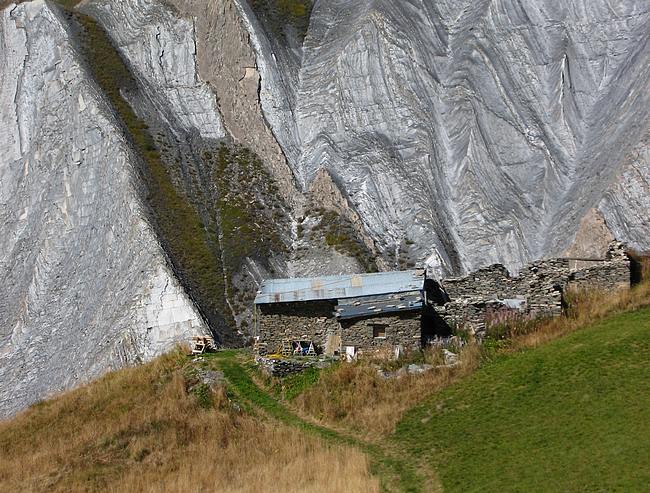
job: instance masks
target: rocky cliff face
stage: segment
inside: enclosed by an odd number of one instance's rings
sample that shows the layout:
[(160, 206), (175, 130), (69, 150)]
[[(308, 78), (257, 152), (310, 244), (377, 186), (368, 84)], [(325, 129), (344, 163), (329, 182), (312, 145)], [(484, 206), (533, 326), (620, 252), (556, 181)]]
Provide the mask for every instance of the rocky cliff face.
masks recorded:
[[(585, 212), (599, 205), (619, 239), (648, 248), (647, 221), (637, 218), (650, 210), (648, 196), (641, 191), (648, 180), (646, 146), (639, 141), (649, 127), (650, 95), (645, 88), (650, 80), (650, 5), (646, 2), (519, 1), (491, 2), (429, 1), (425, 0), (348, 2), (335, 0), (316, 2), (305, 43), (298, 83), (295, 114), (301, 156), (291, 163), (301, 183), (308, 184), (322, 166), (330, 170), (356, 206), (367, 228), (386, 254), (404, 239), (413, 241), (419, 256), (441, 271), (463, 271), (499, 261), (514, 269), (531, 259), (560, 253), (571, 241)], [(629, 179), (615, 180), (625, 173)]]
[(56, 4), (38, 0), (4, 8), (0, 28), (0, 285), (0, 413), (13, 412), (32, 401), (110, 368), (155, 355), (177, 340), (208, 330), (229, 343), (241, 343), (246, 335), (256, 280), (268, 276), (331, 274), (371, 269), (401, 268), (424, 262), (441, 275), (460, 274), (498, 261), (515, 270), (531, 260), (567, 253), (594, 256), (614, 237), (642, 250), (650, 248), (650, 92), (650, 5), (645, 1), (521, 0), (515, 1), (395, 0), (85, 0), (75, 7), (101, 25), (128, 76), (124, 85), (88, 68), (102, 62), (78, 46), (98, 39), (80, 36), (89, 26), (72, 20)]
[[(232, 136), (259, 154), (285, 190), (291, 190), (293, 177), (305, 194), (325, 169), (353, 209), (362, 237), (370, 237), (383, 267), (400, 266), (399, 258), (426, 263), (440, 274), (461, 273), (498, 261), (515, 270), (532, 259), (562, 254), (571, 245), (586, 213), (598, 207), (613, 234), (639, 248), (647, 248), (647, 220), (634, 220), (635, 211), (647, 211), (650, 204), (641, 189), (647, 179), (646, 160), (631, 164), (632, 156), (645, 156), (644, 134), (648, 131), (648, 91), (638, 90), (650, 80), (648, 40), (650, 9), (640, 1), (611, 6), (608, 2), (474, 2), (411, 0), (397, 4), (391, 1), (323, 1), (314, 3), (306, 32), (298, 33), (284, 2), (231, 0), (174, 0), (179, 15), (193, 20), (199, 73), (219, 96), (220, 108)], [(134, 19), (144, 7), (158, 11), (164, 8), (156, 0), (123, 2), (121, 9)], [(119, 45), (131, 23), (104, 23)], [(298, 194), (286, 192), (299, 216), (311, 207)], [(625, 173), (635, 178), (624, 180), (623, 191), (616, 181)]]
[(105, 99), (82, 65), (62, 15), (40, 0), (3, 9), (0, 26), (0, 127), (0, 228), (0, 415), (14, 412), (46, 395), (69, 387), (112, 368), (151, 358), (194, 335), (209, 331), (172, 272), (157, 238), (146, 219), (141, 200), (142, 188), (135, 171), (136, 159)]

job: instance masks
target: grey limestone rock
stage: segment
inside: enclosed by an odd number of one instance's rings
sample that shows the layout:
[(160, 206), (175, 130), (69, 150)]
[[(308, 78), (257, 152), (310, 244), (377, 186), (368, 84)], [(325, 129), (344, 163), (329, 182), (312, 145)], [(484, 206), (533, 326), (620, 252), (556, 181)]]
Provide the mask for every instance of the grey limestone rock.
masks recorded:
[[(290, 144), (284, 145), (284, 151), (277, 142), (292, 142), (290, 138), (283, 139), (282, 135), (296, 135), (295, 122), (290, 116), (292, 105), (287, 99), (296, 86), (296, 78), (288, 78), (290, 73), (278, 68), (276, 58), (254, 15), (244, 0), (171, 0), (170, 4), (176, 7), (179, 15), (191, 20), (195, 30), (196, 60), (199, 76), (208, 83), (218, 97), (218, 104), (225, 127), (236, 143), (249, 147), (261, 157), (279, 184), (284, 199), (299, 209), (304, 199), (298, 191), (293, 174), (286, 161), (285, 152), (297, 154), (298, 150), (289, 151)], [(136, 2), (124, 2), (125, 8), (136, 9)], [(266, 113), (261, 112), (263, 104), (271, 110)], [(272, 130), (268, 122), (273, 121)], [(297, 67), (292, 71), (297, 73)]]
[(455, 353), (443, 348), (443, 350), (442, 351), (445, 365), (456, 365), (458, 362), (458, 355)]
[(0, 416), (12, 414), (31, 403), (99, 375), (110, 369), (149, 359), (196, 335), (206, 333), (207, 327), (169, 268), (163, 251), (144, 214), (134, 157), (102, 94), (83, 68), (66, 26), (59, 13), (41, 0), (6, 8), (0, 14), (0, 231)]
[(204, 139), (220, 139), (226, 136), (220, 117), (215, 94), (199, 76), (196, 58), (196, 29), (193, 21), (179, 16), (163, 3), (153, 0), (131, 0), (123, 2), (111, 2), (100, 0), (94, 0), (84, 4), (83, 9), (99, 19), (138, 79), (159, 115), (166, 118), (187, 133), (196, 133)]
[(650, 206), (648, 202), (650, 195), (650, 146), (647, 133), (645, 137), (627, 157), (622, 170), (599, 204), (599, 208), (603, 213), (608, 225), (617, 238), (623, 238), (632, 247), (642, 252), (650, 249)]
[[(279, 144), (299, 185), (307, 192), (324, 168), (328, 171), (355, 213), (366, 236), (383, 258), (398, 257), (407, 242), (410, 257), (426, 263), (440, 274), (459, 274), (499, 261), (515, 272), (529, 260), (562, 254), (572, 243), (586, 214), (598, 207), (615, 237), (643, 249), (650, 246), (647, 239), (649, 200), (643, 191), (648, 179), (647, 154), (642, 138), (648, 132), (648, 92), (641, 89), (649, 83), (649, 38), (650, 8), (640, 0), (611, 5), (606, 1), (476, 2), (409, 0), (404, 2), (331, 0), (315, 2), (305, 41), (279, 34), (243, 0), (173, 0), (183, 18), (175, 21), (166, 4), (153, 0), (128, 0), (115, 7), (102, 0), (100, 18), (133, 65), (152, 66), (152, 45), (125, 42), (126, 38), (164, 39), (180, 25), (196, 37), (198, 71), (218, 94), (226, 130), (264, 157), (282, 184), (292, 182), (275, 148)], [(153, 91), (166, 92), (159, 76)], [(173, 49), (164, 56), (178, 57)]]

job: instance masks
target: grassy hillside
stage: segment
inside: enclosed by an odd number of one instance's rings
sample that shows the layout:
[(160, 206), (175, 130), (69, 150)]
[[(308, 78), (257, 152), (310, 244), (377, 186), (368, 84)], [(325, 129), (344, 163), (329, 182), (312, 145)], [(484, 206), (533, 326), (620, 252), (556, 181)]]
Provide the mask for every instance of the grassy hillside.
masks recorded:
[[(533, 332), (481, 348), (471, 344), (461, 351), (461, 366), (390, 380), (381, 379), (371, 361), (340, 365), (279, 381), (259, 376), (246, 351), (222, 351), (196, 360), (177, 352), (140, 367), (116, 372), (90, 385), (37, 405), (11, 421), (0, 423), (0, 491), (379, 491), (643, 491), (650, 482), (650, 333), (650, 288), (647, 284), (631, 292), (605, 298), (590, 295), (575, 304), (568, 317), (544, 322)], [(435, 364), (436, 354), (414, 355), (392, 367), (424, 358)], [(206, 374), (226, 382), (212, 386), (205, 382)]]
[(536, 349), (500, 357), (461, 383), (439, 394), (408, 414), (398, 426), (394, 439), (414, 455), (422, 456), (437, 472), (446, 491), (647, 491), (650, 480), (650, 324), (650, 308), (619, 315)]
[(378, 490), (377, 481), (370, 477), (368, 461), (361, 452), (340, 444), (326, 444), (323, 439), (262, 414), (253, 415), (239, 410), (247, 406), (218, 386), (213, 391), (199, 376), (213, 370), (211, 362), (197, 363), (178, 352), (163, 357), (150, 364), (113, 373), (90, 385), (37, 405), (15, 419), (0, 424), (0, 492), (34, 491), (51, 492), (187, 492), (210, 491), (250, 492), (271, 491), (303, 492), (340, 491), (373, 492)]

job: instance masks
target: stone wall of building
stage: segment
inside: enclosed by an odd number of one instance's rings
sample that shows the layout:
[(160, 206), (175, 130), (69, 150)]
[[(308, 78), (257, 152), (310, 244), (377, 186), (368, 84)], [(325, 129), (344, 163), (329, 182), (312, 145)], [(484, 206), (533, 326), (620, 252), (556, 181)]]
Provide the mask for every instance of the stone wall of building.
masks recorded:
[(486, 314), (492, 310), (510, 309), (532, 316), (553, 316), (561, 314), (563, 309), (564, 294), (569, 288), (608, 290), (615, 290), (630, 286), (630, 260), (622, 243), (612, 242), (604, 259), (570, 259), (566, 258), (539, 260), (524, 267), (517, 276), (511, 276), (505, 267), (499, 264), (481, 269), (463, 278), (446, 279), (440, 282), (451, 300), (443, 305), (434, 307), (444, 322), (452, 327), (464, 327), (479, 334), (485, 331)]
[[(604, 259), (570, 259), (566, 258), (539, 260), (524, 267), (517, 276), (511, 276), (505, 267), (497, 264), (477, 271), (463, 278), (446, 279), (440, 282), (450, 301), (431, 307), (437, 312), (436, 323), (450, 328), (464, 328), (481, 336), (486, 331), (486, 315), (503, 310), (512, 310), (526, 317), (555, 316), (562, 313), (565, 293), (570, 289), (598, 289), (611, 291), (630, 286), (631, 264), (623, 244), (613, 242)], [(281, 349), (283, 340), (312, 340), (317, 347), (317, 352), (324, 352), (326, 348), (352, 346), (361, 351), (399, 345), (405, 348), (419, 347), (422, 339), (421, 311), (339, 321), (334, 316), (336, 301), (310, 301), (306, 302), (260, 305), (257, 309), (257, 325), (261, 343), (265, 343), (269, 354)], [(385, 325), (385, 335), (377, 338), (373, 331), (376, 325)]]
[[(361, 351), (390, 346), (401, 345), (405, 348), (418, 348), (421, 342), (421, 332), (420, 311), (389, 315), (379, 315), (366, 318), (340, 321), (334, 317), (334, 302), (309, 301), (308, 302), (259, 305), (257, 312), (257, 321), (259, 340), (268, 354), (280, 352), (283, 341), (310, 340), (315, 344), (318, 353), (325, 352), (328, 345), (353, 346)], [(374, 332), (383, 328), (383, 335)]]
[(266, 304), (258, 306), (256, 315), (257, 333), (261, 342), (265, 343), (269, 354), (274, 353), (281, 349), (283, 340), (293, 341), (298, 340), (311, 340), (317, 347), (317, 351), (323, 351), (328, 342), (328, 338), (339, 334), (339, 323), (334, 317), (335, 301), (310, 301), (308, 302)]
[[(421, 330), (420, 311), (411, 312), (367, 318), (341, 321), (341, 346), (355, 346), (360, 352), (376, 349), (388, 346), (392, 347), (400, 345), (406, 349), (419, 348), (421, 344)], [(377, 329), (382, 330), (383, 336), (375, 337)]]

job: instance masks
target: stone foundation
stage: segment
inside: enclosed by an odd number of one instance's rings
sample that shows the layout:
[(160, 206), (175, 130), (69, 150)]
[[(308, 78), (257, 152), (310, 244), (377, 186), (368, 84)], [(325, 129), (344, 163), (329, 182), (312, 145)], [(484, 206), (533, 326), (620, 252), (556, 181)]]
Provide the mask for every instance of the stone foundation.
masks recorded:
[(277, 377), (284, 377), (301, 372), (313, 366), (316, 361), (306, 360), (294, 360), (271, 358), (257, 357), (256, 361), (262, 371), (270, 376)]
[(310, 368), (316, 368), (321, 369), (329, 367), (334, 360), (330, 358), (320, 357), (316, 358), (312, 357), (284, 359), (286, 358), (269, 358), (258, 356), (256, 362), (264, 373), (270, 376), (279, 377), (285, 377), (293, 374), (298, 373)]

